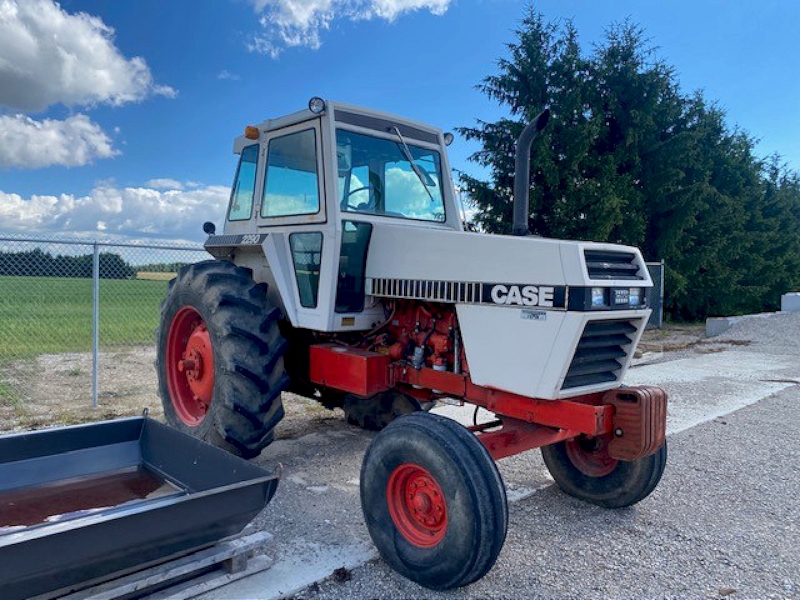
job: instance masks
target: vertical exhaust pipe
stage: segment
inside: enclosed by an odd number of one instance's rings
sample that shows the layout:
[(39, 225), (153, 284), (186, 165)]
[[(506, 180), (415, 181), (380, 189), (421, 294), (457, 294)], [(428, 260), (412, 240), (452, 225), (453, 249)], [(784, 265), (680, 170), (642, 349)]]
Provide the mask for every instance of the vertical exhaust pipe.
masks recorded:
[(546, 109), (525, 127), (518, 139), (515, 158), (515, 170), (513, 204), (513, 219), (512, 234), (516, 236), (524, 236), (529, 235), (528, 224), (530, 177), (530, 152), (532, 143), (547, 124), (550, 116), (550, 109)]

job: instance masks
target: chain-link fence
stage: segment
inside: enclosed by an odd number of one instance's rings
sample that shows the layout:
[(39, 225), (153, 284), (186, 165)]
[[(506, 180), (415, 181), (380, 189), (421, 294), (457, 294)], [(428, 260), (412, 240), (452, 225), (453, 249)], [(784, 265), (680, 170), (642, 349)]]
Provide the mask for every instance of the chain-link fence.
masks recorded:
[(161, 302), (165, 296), (168, 283), (180, 266), (208, 258), (201, 246), (27, 238), (0, 234), (0, 431), (79, 422), (120, 414), (139, 414), (144, 407), (161, 412), (156, 387), (154, 334), (158, 325)]

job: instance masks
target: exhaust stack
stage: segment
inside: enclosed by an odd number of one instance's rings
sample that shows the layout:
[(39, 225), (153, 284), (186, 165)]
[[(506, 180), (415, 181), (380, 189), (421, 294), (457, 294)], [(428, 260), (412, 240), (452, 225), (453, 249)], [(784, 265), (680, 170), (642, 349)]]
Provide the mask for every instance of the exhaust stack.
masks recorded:
[(512, 234), (516, 236), (524, 236), (529, 235), (528, 224), (528, 219), (530, 180), (530, 151), (532, 143), (548, 122), (550, 115), (549, 109), (545, 109), (532, 121), (525, 127), (518, 139), (515, 160), (515, 170), (513, 204), (513, 217)]

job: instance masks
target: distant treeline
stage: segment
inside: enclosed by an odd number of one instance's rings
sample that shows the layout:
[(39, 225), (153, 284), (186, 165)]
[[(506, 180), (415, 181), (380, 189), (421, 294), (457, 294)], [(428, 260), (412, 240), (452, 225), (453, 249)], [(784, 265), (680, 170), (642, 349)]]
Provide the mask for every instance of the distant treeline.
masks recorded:
[(183, 262), (173, 262), (171, 263), (165, 263), (149, 264), (137, 266), (136, 270), (139, 272), (166, 273), (177, 273), (180, 268), (190, 263)]
[[(0, 253), (0, 276), (66, 277), (75, 278), (92, 278), (93, 255), (70, 256), (60, 255), (54, 256), (37, 248), (30, 251), (11, 253)], [(103, 279), (126, 279), (135, 278), (136, 270), (123, 260), (119, 255), (112, 253), (99, 253), (99, 277)]]

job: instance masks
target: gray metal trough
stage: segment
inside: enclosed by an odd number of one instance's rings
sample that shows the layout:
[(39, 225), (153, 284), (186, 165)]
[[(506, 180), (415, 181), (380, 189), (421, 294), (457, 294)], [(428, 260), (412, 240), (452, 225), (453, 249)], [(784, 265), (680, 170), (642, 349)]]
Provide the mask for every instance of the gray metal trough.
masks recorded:
[(31, 597), (212, 544), (243, 529), (272, 500), (279, 476), (146, 417), (139, 417), (0, 437), (0, 596), (5, 600)]

